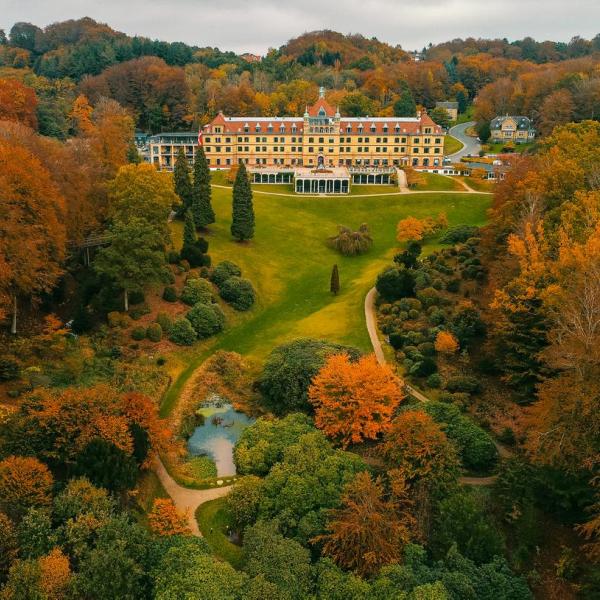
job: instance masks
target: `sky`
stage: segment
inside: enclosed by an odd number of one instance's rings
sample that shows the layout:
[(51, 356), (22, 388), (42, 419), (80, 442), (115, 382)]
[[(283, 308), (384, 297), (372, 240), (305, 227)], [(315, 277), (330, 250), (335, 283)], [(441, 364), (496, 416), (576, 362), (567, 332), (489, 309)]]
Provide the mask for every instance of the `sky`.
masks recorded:
[(588, 39), (600, 32), (600, 0), (442, 0), (250, 0), (0, 0), (0, 27), (8, 31), (14, 22), (27, 21), (42, 27), (53, 22), (89, 16), (124, 33), (168, 41), (182, 41), (192, 45), (218, 47), (223, 50), (264, 54), (271, 47), (280, 47), (289, 39), (308, 31), (330, 29), (344, 33), (359, 33), (410, 50), (459, 37), (507, 38), (512, 40), (530, 36), (538, 40), (567, 41), (577, 34)]

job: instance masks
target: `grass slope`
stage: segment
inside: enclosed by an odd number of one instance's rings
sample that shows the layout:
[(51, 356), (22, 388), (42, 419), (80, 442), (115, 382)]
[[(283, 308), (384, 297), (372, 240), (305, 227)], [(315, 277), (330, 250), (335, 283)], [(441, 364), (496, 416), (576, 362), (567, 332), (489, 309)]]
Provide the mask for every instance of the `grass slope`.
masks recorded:
[[(236, 262), (257, 289), (258, 303), (247, 313), (230, 314), (226, 330), (221, 335), (180, 351), (183, 367), (165, 397), (160, 411), (164, 415), (169, 414), (185, 382), (206, 357), (218, 349), (237, 351), (258, 365), (277, 344), (299, 337), (315, 337), (356, 346), (366, 351), (370, 349), (368, 334), (364, 325), (363, 306), (365, 294), (372, 286), (379, 271), (390, 262), (397, 248), (395, 230), (397, 221), (409, 215), (417, 217), (434, 216), (445, 211), (451, 225), (466, 223), (482, 226), (490, 201), (488, 196), (441, 194), (437, 193), (360, 198), (356, 196), (311, 198), (255, 195), (256, 230), (255, 239), (247, 244), (235, 243), (230, 237), (231, 191), (217, 188), (213, 192), (213, 205), (218, 219), (208, 236), (213, 264), (226, 259)], [(367, 222), (374, 238), (373, 248), (366, 254), (358, 257), (344, 257), (326, 245), (326, 239), (335, 233), (338, 224), (355, 227)], [(333, 264), (338, 264), (342, 291), (336, 296), (329, 293), (330, 274)], [(182, 224), (178, 222), (172, 224), (176, 248), (181, 246)]]
[(225, 498), (219, 498), (204, 503), (198, 507), (195, 516), (202, 534), (208, 544), (216, 557), (228, 562), (236, 569), (240, 569), (243, 561), (243, 551), (241, 547), (230, 542), (226, 534), (227, 528), (233, 526), (226, 509)]
[(444, 139), (444, 155), (448, 155), (453, 154), (459, 151), (463, 148), (463, 143), (456, 138), (451, 135), (447, 134)]

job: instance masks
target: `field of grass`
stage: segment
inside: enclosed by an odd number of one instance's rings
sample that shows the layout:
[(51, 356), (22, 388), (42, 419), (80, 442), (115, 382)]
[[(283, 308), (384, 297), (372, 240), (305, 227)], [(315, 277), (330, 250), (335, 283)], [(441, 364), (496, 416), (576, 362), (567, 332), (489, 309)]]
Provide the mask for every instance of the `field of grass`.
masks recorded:
[(416, 186), (413, 189), (417, 191), (465, 191), (465, 187), (460, 184), (461, 183), (450, 177), (433, 173), (424, 173), (420, 174), (424, 177), (424, 183)]
[[(247, 313), (229, 313), (226, 330), (216, 337), (177, 351), (176, 363), (182, 365), (164, 399), (161, 408), (162, 416), (169, 414), (189, 376), (215, 350), (221, 349), (239, 352), (253, 364), (259, 365), (274, 346), (292, 339), (311, 336), (356, 346), (366, 351), (370, 347), (363, 314), (364, 297), (374, 283), (377, 273), (390, 262), (397, 248), (395, 230), (397, 221), (407, 216), (424, 217), (445, 212), (451, 225), (465, 223), (479, 225), (484, 224), (490, 201), (488, 196), (449, 194), (410, 194), (361, 198), (356, 196), (311, 198), (256, 195), (254, 199), (256, 218), (255, 240), (242, 244), (234, 242), (230, 237), (231, 190), (213, 188), (213, 205), (218, 219), (208, 236), (213, 264), (226, 259), (238, 263), (257, 289), (257, 304)], [(367, 254), (357, 257), (344, 257), (328, 246), (325, 240), (335, 234), (338, 224), (356, 227), (362, 223), (368, 223), (375, 243)], [(330, 274), (334, 263), (339, 267), (341, 289), (337, 297), (329, 293)], [(175, 246), (180, 248), (182, 233), (181, 221), (172, 224)]]
[(456, 138), (448, 134), (444, 137), (444, 154), (447, 155), (452, 154), (459, 151), (464, 145)]
[(495, 183), (491, 181), (479, 179), (475, 177), (456, 177), (457, 180), (462, 181), (467, 185), (473, 189), (479, 192), (493, 192), (495, 188)]
[(195, 516), (202, 534), (215, 556), (230, 563), (233, 567), (237, 569), (241, 568), (243, 559), (242, 552), (242, 548), (230, 542), (226, 534), (227, 528), (233, 525), (225, 508), (225, 498), (219, 498), (204, 503), (198, 507)]

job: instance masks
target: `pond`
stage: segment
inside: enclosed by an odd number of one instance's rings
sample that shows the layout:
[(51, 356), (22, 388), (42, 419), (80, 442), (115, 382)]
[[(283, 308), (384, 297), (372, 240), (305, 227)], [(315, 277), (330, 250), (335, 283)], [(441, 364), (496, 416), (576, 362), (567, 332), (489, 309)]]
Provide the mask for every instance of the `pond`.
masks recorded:
[(236, 471), (233, 459), (233, 448), (244, 429), (256, 420), (235, 410), (230, 403), (218, 397), (213, 397), (208, 400), (198, 409), (197, 413), (202, 421), (195, 429), (187, 444), (189, 453), (193, 456), (206, 455), (215, 462), (218, 476), (226, 476), (235, 475)]

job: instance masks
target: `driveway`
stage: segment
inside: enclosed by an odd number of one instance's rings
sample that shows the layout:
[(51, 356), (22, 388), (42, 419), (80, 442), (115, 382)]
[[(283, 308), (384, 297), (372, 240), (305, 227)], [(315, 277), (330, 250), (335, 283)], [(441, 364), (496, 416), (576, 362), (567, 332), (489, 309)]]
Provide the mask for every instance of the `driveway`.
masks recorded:
[(475, 125), (475, 122), (469, 122), (463, 123), (453, 126), (448, 133), (464, 144), (462, 149), (455, 153), (447, 156), (449, 158), (454, 162), (459, 162), (462, 157), (470, 154), (477, 156), (482, 147), (475, 137), (470, 136), (465, 133), (467, 129)]

